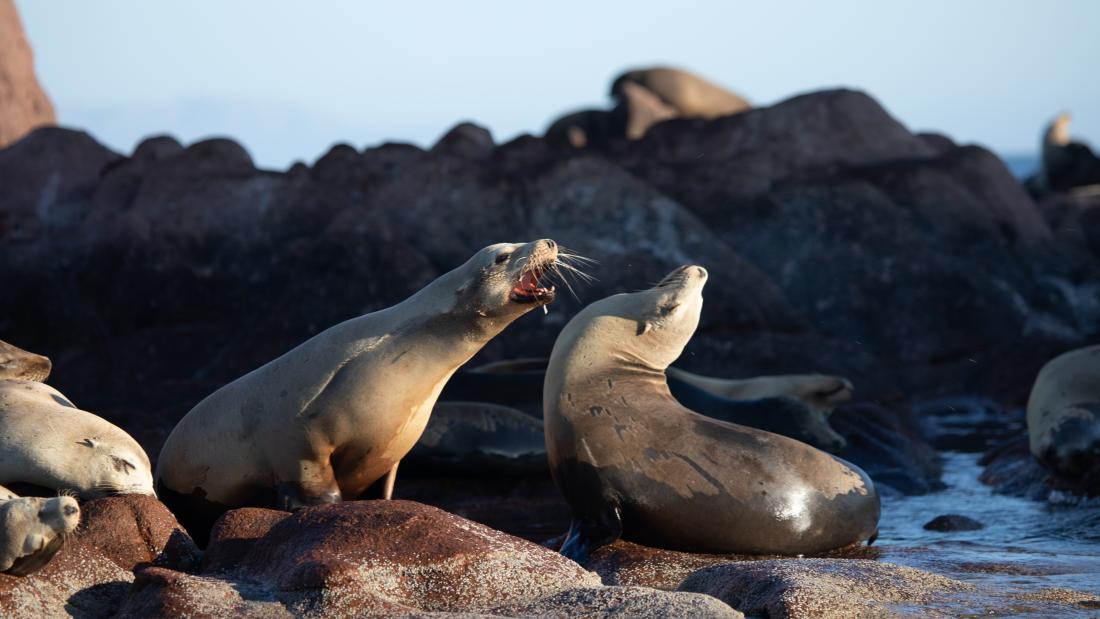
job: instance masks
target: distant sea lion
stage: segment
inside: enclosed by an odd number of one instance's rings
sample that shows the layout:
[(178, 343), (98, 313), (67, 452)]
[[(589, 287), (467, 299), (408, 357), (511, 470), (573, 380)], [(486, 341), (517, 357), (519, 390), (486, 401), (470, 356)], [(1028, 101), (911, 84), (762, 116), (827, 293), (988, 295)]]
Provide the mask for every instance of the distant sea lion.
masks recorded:
[(441, 474), (459, 474), (482, 473), (495, 477), (527, 474), (547, 470), (547, 464), (542, 421), (513, 408), (484, 402), (437, 402), (424, 432), (417, 443), (403, 461), (402, 470), (411, 469), (426, 470)]
[(644, 88), (655, 95), (657, 99), (673, 109), (679, 116), (712, 119), (742, 112), (751, 109), (751, 104), (741, 97), (699, 76), (684, 70), (665, 67), (652, 67), (627, 71), (618, 76), (612, 83), (611, 95), (618, 99), (624, 96), (627, 84), (635, 84)]
[(818, 553), (874, 537), (881, 507), (872, 482), (859, 468), (800, 442), (771, 433), (710, 419), (681, 406), (669, 391), (664, 371), (681, 353), (697, 327), (707, 273), (702, 267), (688, 266), (677, 269), (651, 290), (611, 296), (586, 307), (566, 325), (555, 343), (545, 381), (544, 403), (547, 449), (552, 475), (573, 512), (573, 523), (561, 552), (579, 560), (591, 549), (620, 537), (662, 548), (711, 553), (794, 554)]
[[(851, 385), (844, 378), (815, 375), (769, 376), (739, 380), (713, 379), (696, 375), (670, 367), (667, 372), (668, 386), (673, 396), (685, 407), (712, 418), (778, 433), (832, 452), (845, 448), (846, 442), (828, 423), (832, 407), (851, 397)], [(516, 408), (536, 417), (542, 418), (542, 388), (548, 360), (544, 358), (523, 358), (495, 362), (458, 372), (443, 390), (443, 398), (457, 400), (484, 400)], [(683, 378), (711, 386), (713, 393), (691, 383)], [(724, 397), (720, 392), (744, 398)]]
[(42, 382), (49, 376), (52, 368), (52, 362), (46, 357), (32, 353), (0, 340), (0, 379), (17, 379)]
[(1045, 466), (1060, 476), (1076, 482), (1089, 491), (1100, 494), (1100, 344), (1066, 352), (1048, 362), (1040, 371), (1032, 388), (1027, 407), (1027, 420), (1030, 452)]
[(1041, 144), (1041, 165), (1039, 173), (1027, 181), (1028, 187), (1035, 193), (1044, 193), (1069, 190), (1075, 187), (1100, 183), (1100, 160), (1086, 144), (1072, 140), (1069, 131), (1071, 116), (1067, 113), (1061, 113), (1045, 129)]
[(0, 502), (0, 572), (21, 576), (26, 576), (44, 567), (63, 546), (67, 537), (73, 533), (79, 524), (80, 512), (76, 499), (67, 496), (52, 498), (16, 498)]
[(118, 493), (136, 493), (154, 495), (150, 461), (141, 446), (123, 430), (94, 414), (78, 409), (58, 391), (43, 383), (24, 380), (0, 380), (0, 483), (22, 482), (61, 491), (72, 491), (82, 499), (90, 499)]
[(374, 482), (386, 475), (386, 498), (391, 494), (398, 464), (420, 438), (441, 389), (456, 369), (518, 317), (555, 299), (554, 289), (544, 287), (543, 280), (559, 263), (558, 246), (550, 239), (523, 244), (494, 244), (479, 251), (463, 265), (443, 275), (401, 303), (333, 326), (278, 358), (214, 392), (189, 412), (171, 432), (158, 458), (157, 478), (162, 498), (198, 526), (227, 507), (271, 504), (265, 493), (274, 490), (276, 507), (287, 509), (357, 497)]

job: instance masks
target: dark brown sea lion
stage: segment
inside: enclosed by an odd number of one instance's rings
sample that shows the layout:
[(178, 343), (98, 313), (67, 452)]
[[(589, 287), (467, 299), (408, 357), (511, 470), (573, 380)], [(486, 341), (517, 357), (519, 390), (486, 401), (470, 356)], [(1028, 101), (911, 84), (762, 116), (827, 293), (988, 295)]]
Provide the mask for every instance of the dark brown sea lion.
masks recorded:
[(879, 498), (870, 479), (859, 468), (799, 441), (771, 433), (708, 418), (684, 407), (670, 394), (664, 371), (681, 353), (697, 327), (707, 273), (701, 266), (680, 267), (651, 290), (613, 296), (588, 306), (567, 324), (554, 345), (544, 388), (544, 410), (548, 458), (553, 476), (573, 512), (573, 523), (561, 552), (578, 560), (592, 548), (621, 537), (657, 547), (698, 552), (796, 555), (821, 552), (874, 538), (880, 511)]

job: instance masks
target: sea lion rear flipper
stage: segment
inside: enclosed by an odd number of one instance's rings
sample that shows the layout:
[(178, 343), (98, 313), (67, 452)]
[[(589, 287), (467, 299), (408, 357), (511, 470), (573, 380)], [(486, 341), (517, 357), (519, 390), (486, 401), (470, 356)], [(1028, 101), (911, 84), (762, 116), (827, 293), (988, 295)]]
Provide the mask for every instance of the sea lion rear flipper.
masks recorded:
[(622, 534), (622, 526), (620, 512), (617, 507), (611, 507), (604, 515), (601, 522), (573, 519), (569, 530), (559, 552), (564, 556), (578, 563), (582, 563), (587, 560), (590, 552), (598, 548), (611, 543), (620, 538)]

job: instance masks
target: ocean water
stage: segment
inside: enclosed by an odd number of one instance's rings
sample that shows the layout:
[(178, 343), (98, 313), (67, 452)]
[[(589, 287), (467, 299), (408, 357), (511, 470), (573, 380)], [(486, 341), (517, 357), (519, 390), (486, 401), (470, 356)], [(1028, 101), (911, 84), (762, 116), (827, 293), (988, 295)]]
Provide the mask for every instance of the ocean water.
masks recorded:
[(1038, 154), (1027, 154), (1016, 153), (1012, 154), (1000, 154), (1000, 156), (1017, 179), (1023, 180), (1038, 171), (1040, 162), (1040, 158)]

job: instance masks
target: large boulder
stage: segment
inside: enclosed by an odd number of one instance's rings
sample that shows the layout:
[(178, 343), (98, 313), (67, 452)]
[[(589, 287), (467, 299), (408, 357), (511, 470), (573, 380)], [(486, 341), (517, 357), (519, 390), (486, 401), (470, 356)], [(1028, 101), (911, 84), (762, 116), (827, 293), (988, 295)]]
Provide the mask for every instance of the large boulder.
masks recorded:
[(706, 596), (664, 592), (638, 587), (604, 587), (595, 575), (550, 550), (422, 504), (405, 501), (357, 501), (305, 509), (294, 514), (255, 509), (229, 511), (215, 527), (201, 573), (193, 575), (155, 567), (142, 570), (121, 616), (169, 616), (199, 610), (215, 616), (231, 615), (348, 617), (378, 614), (469, 613), (513, 615), (568, 616), (582, 610), (586, 616), (663, 616), (685, 614), (719, 617), (740, 616), (730, 608)]
[(54, 109), (48, 97), (39, 84), (35, 74), (32, 50), (23, 29), (14, 0), (0, 0), (0, 148), (17, 140), (34, 128), (55, 123)]
[(112, 617), (127, 596), (135, 567), (145, 564), (183, 570), (196, 568), (199, 558), (198, 549), (164, 506), (154, 498), (142, 495), (123, 495), (86, 502), (82, 507), (82, 524), (75, 537), (68, 542), (45, 568), (27, 577), (19, 577), (0, 574), (0, 615), (7, 617), (53, 616)]

